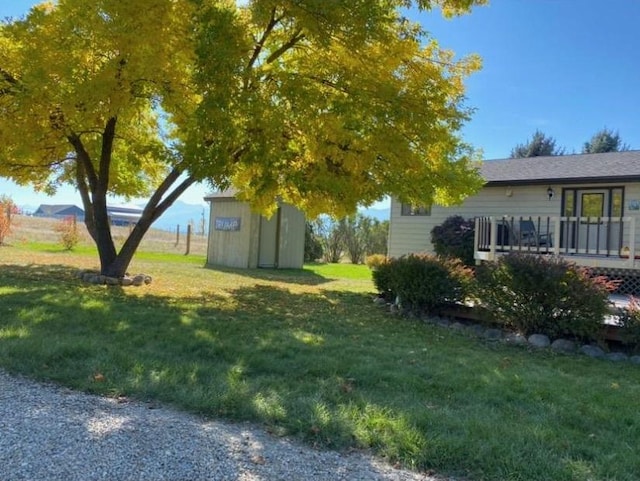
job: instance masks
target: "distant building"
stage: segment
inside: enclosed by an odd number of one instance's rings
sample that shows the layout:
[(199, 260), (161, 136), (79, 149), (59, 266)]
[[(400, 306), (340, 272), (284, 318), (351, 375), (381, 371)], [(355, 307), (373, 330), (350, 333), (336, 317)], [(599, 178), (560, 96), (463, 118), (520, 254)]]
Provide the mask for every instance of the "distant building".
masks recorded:
[(144, 210), (134, 205), (115, 205), (113, 206), (107, 206), (107, 210), (111, 225), (116, 226), (124, 226), (135, 225), (139, 220)]
[[(111, 225), (116, 226), (124, 226), (135, 225), (139, 220), (144, 210), (134, 205), (115, 205), (113, 206), (107, 206), (107, 211)], [(33, 214), (33, 216), (60, 219), (75, 216), (78, 221), (84, 221), (84, 210), (74, 205), (55, 205), (41, 204)]]
[(60, 219), (75, 216), (78, 221), (84, 221), (84, 210), (74, 205), (55, 205), (41, 204), (36, 211), (32, 214), (37, 217), (43, 217)]

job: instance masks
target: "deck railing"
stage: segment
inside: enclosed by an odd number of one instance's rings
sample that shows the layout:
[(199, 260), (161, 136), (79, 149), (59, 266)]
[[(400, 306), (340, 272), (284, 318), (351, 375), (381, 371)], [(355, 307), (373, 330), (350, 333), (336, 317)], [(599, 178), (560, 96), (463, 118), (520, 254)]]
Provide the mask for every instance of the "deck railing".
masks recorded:
[(476, 217), (475, 234), (475, 245), (476, 259), (491, 260), (496, 257), (496, 253), (521, 252), (570, 256), (591, 256), (634, 260), (639, 249), (635, 242), (635, 219), (631, 217), (571, 217), (521, 216), (504, 216), (500, 217)]

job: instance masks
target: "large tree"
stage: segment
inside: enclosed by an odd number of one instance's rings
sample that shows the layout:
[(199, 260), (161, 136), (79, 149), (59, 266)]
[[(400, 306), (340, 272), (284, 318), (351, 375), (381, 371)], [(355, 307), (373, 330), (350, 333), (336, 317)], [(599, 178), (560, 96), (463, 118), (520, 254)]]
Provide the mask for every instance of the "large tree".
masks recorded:
[[(480, 66), (477, 57), (456, 59), (417, 25), (403, 17), (401, 8), (441, 9), (446, 16), (463, 13), (487, 0), (260, 0), (236, 3), (232, 0), (62, 0), (33, 8), (25, 18), (6, 22), (0, 26), (0, 175), (50, 192), (66, 182), (76, 186), (85, 208), (85, 223), (98, 248), (102, 274), (122, 277), (148, 227), (193, 183), (206, 180), (220, 188), (235, 187), (240, 199), (250, 201), (256, 209), (271, 213), (277, 198), (296, 204), (313, 216), (321, 212), (341, 216), (354, 211), (357, 203), (372, 203), (387, 193), (416, 204), (457, 203), (482, 185), (474, 165), (475, 153), (457, 134), (470, 113), (464, 102), (463, 79)], [(108, 194), (150, 197), (140, 220), (118, 251), (111, 236), (106, 207)]]
[(629, 150), (629, 146), (623, 142), (618, 132), (611, 131), (605, 127), (605, 128), (595, 133), (588, 142), (584, 143), (582, 151), (584, 153), (600, 153), (626, 151)]
[(564, 149), (562, 148), (556, 147), (556, 142), (554, 138), (546, 135), (539, 130), (536, 130), (531, 139), (523, 144), (519, 144), (511, 150), (511, 158), (524, 158), (542, 156), (555, 156), (564, 155)]

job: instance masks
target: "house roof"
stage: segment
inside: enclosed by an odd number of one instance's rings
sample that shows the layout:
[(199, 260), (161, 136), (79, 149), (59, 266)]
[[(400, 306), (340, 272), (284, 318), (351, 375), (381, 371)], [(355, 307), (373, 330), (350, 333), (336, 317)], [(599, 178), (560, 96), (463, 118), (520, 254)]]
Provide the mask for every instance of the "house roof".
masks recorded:
[(45, 216), (52, 216), (59, 215), (63, 214), (68, 211), (80, 213), (84, 213), (84, 211), (80, 208), (75, 205), (70, 204), (56, 205), (45, 204), (41, 204), (35, 212), (37, 214), (41, 214)]
[(538, 184), (561, 183), (565, 184), (578, 183), (602, 183), (640, 181), (640, 151), (626, 151), (596, 154), (583, 154), (495, 160), (484, 161), (479, 171), (489, 186), (528, 184)]

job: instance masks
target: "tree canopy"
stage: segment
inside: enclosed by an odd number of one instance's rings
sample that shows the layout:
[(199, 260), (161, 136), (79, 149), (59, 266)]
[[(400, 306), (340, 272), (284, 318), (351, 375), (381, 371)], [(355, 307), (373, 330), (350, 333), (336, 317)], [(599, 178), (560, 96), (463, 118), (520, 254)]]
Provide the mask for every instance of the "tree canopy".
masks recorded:
[(542, 156), (555, 156), (564, 155), (564, 148), (556, 147), (556, 141), (553, 137), (547, 136), (539, 130), (536, 130), (531, 139), (525, 143), (516, 145), (511, 152), (511, 158), (522, 158)]
[[(234, 187), (239, 197), (265, 213), (273, 212), (277, 199), (293, 203), (313, 216), (322, 212), (340, 216), (354, 211), (358, 203), (371, 203), (388, 194), (414, 204), (456, 204), (483, 184), (475, 168), (476, 152), (460, 138), (459, 130), (471, 113), (464, 103), (464, 78), (481, 66), (476, 55), (456, 60), (453, 53), (442, 49), (420, 26), (403, 17), (401, 8), (440, 9), (446, 17), (463, 13), (487, 0), (307, 0), (254, 0), (239, 4), (230, 0), (61, 0), (34, 7), (25, 18), (0, 24), (0, 175), (51, 192), (66, 182), (77, 188), (85, 209), (85, 223), (99, 250), (102, 274), (122, 277), (147, 228), (194, 182), (206, 180), (218, 188)], [(118, 252), (111, 236), (106, 208), (107, 194), (150, 198), (142, 217)]]
[(626, 151), (629, 150), (629, 146), (623, 142), (618, 132), (611, 131), (605, 127), (601, 130), (595, 133), (588, 142), (585, 142), (583, 146), (582, 153), (600, 153)]

